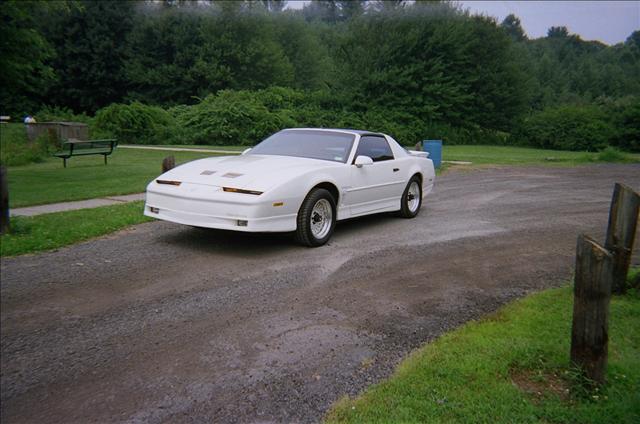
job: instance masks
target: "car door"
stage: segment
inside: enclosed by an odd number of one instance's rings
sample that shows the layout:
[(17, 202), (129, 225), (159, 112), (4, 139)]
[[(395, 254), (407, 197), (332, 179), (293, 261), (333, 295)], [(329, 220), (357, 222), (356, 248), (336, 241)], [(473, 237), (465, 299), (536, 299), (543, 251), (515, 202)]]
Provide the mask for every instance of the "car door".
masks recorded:
[(352, 216), (397, 209), (399, 208), (399, 202), (405, 183), (402, 179), (402, 174), (398, 164), (387, 141), (383, 136), (363, 135), (359, 141), (354, 160), (359, 156), (366, 156), (372, 159), (374, 163), (358, 167), (351, 164), (351, 184), (347, 191), (345, 200), (349, 205)]

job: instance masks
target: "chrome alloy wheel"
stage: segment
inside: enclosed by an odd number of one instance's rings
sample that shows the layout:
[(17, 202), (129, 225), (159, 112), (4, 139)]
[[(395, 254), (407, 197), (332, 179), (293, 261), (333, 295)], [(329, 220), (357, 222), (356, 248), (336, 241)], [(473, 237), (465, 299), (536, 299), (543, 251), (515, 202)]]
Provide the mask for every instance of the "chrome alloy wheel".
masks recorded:
[(333, 223), (333, 213), (331, 205), (326, 199), (320, 199), (314, 204), (311, 214), (311, 232), (316, 239), (323, 239), (329, 232)]
[(408, 208), (411, 213), (415, 213), (420, 205), (420, 189), (419, 185), (417, 181), (412, 181), (409, 187), (407, 194), (407, 200), (406, 198)]

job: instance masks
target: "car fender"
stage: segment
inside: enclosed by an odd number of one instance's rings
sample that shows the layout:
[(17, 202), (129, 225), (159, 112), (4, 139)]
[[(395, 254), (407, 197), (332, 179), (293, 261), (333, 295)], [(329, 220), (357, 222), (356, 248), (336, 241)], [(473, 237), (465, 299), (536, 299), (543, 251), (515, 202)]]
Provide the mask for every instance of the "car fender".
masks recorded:
[(282, 183), (265, 194), (270, 202), (278, 203), (280, 202), (284, 203), (282, 211), (288, 213), (295, 213), (297, 214), (304, 200), (311, 190), (316, 186), (323, 183), (329, 183), (335, 186), (338, 190), (341, 197), (341, 186), (335, 177), (326, 172), (316, 173), (316, 171), (304, 174), (298, 176), (294, 179)]
[(302, 204), (302, 202), (311, 191), (315, 187), (321, 184), (327, 183), (335, 186), (338, 192), (338, 199), (336, 199), (336, 206), (339, 206), (340, 201), (342, 198), (342, 190), (341, 186), (344, 185), (339, 183), (336, 178), (328, 173), (324, 172), (315, 173), (308, 178), (305, 178), (305, 183), (303, 191), (298, 209), (299, 209)]

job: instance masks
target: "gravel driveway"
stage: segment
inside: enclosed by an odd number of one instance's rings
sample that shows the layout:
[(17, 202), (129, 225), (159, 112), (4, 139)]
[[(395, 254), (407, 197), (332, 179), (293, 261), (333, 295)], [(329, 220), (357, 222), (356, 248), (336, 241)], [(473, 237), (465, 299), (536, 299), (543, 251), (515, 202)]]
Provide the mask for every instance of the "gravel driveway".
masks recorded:
[(640, 189), (640, 165), (606, 165), (570, 168), (501, 168), (452, 173), (440, 178), (417, 219), (408, 220), (382, 215), (340, 223), (330, 244), (316, 249), (298, 247), (287, 236), (246, 234), (199, 230), (163, 222), (146, 223), (116, 234), (49, 253), (1, 260), (1, 417), (3, 423), (172, 422), (317, 422), (335, 399), (357, 393), (390, 374), (400, 359), (413, 349), (464, 322), (488, 313), (510, 300), (536, 290), (559, 285), (571, 277), (576, 236), (585, 231), (602, 241), (614, 180)]

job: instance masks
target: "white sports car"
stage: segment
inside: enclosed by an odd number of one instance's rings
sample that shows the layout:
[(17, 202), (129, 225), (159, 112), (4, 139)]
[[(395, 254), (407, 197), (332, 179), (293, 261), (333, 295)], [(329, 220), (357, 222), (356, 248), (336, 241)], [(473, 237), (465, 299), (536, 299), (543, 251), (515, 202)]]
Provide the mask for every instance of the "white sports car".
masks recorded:
[(337, 129), (287, 129), (275, 133), (241, 155), (214, 157), (193, 161), (170, 170), (151, 182), (147, 188), (144, 215), (191, 226), (250, 232), (286, 232), (295, 231), (297, 240), (306, 246), (321, 246), (329, 240), (338, 220), (382, 212), (397, 211), (405, 218), (413, 218), (418, 214), (424, 196), (432, 190), (435, 178), (433, 163), (425, 152), (407, 151), (388, 135), (365, 131)]

